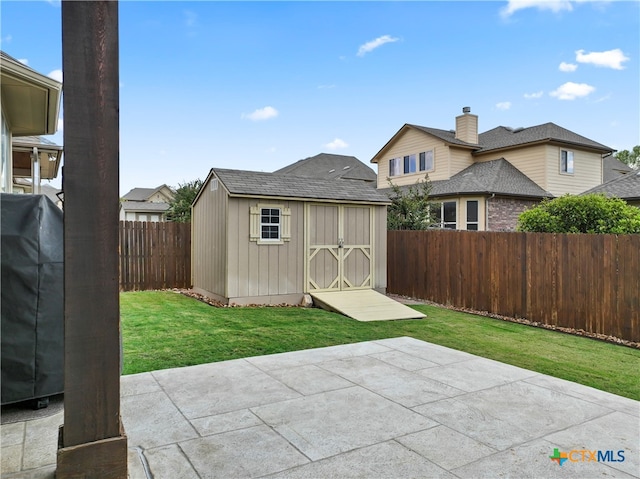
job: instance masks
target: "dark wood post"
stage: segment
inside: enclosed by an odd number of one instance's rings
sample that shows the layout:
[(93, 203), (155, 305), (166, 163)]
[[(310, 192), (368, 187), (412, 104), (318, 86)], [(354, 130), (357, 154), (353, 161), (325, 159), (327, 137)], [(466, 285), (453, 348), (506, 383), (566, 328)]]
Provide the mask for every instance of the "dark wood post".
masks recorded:
[(61, 429), (57, 461), (56, 478), (127, 478), (127, 443), (120, 417), (120, 337), (118, 268), (119, 90), (118, 1), (66, 1), (62, 3), (63, 84), (65, 121), (64, 135), (65, 159), (63, 182), (65, 198), (64, 234), (65, 246), (64, 298), (65, 336), (64, 424)]

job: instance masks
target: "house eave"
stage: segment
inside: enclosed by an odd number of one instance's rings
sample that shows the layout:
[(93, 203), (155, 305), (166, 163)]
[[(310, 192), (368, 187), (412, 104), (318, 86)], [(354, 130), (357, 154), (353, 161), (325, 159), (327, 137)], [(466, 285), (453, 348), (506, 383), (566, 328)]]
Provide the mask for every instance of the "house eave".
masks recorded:
[(31, 69), (3, 53), (1, 65), (1, 76), (0, 80), (2, 109), (14, 137), (36, 135), (48, 135), (56, 133), (61, 99), (62, 84)]

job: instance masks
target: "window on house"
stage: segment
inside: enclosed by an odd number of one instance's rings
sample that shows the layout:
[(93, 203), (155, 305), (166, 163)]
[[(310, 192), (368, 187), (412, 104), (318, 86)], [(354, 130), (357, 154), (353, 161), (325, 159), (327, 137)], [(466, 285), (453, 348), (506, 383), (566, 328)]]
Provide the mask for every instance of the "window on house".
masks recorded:
[(456, 229), (457, 227), (456, 214), (457, 206), (456, 201), (448, 201), (440, 203), (439, 207), (437, 207), (435, 212), (436, 220), (440, 225), (441, 228), (452, 229)]
[(404, 161), (403, 159), (404, 167), (404, 172), (405, 174), (414, 173), (416, 172), (416, 156), (417, 155), (413, 154), (412, 155), (404, 156)]
[(280, 220), (281, 212), (279, 208), (261, 208), (260, 228), (261, 240), (265, 240), (280, 241), (280, 230), (281, 224)]
[(479, 223), (478, 222), (478, 200), (468, 200), (466, 203), (466, 212), (467, 214), (466, 229), (469, 230), (477, 231)]
[(402, 174), (401, 163), (402, 159), (400, 158), (394, 158), (389, 161), (389, 175), (390, 177), (395, 176)]
[(565, 150), (561, 150), (561, 156), (560, 169), (561, 173), (573, 174), (574, 170), (574, 156), (572, 151)]
[(420, 171), (431, 171), (434, 169), (433, 150), (428, 151), (419, 153), (419, 167)]

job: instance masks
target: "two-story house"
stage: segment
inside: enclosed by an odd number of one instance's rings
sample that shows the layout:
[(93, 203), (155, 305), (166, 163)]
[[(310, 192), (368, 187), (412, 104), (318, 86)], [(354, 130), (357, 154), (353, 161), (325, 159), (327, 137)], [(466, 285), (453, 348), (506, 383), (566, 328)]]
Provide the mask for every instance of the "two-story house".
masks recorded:
[(120, 207), (120, 221), (140, 221), (161, 222), (166, 221), (166, 215), (174, 196), (173, 190), (168, 186), (164, 184), (154, 188), (134, 188), (121, 198)]
[(478, 116), (470, 113), (470, 108), (464, 107), (462, 115), (456, 117), (456, 130), (445, 130), (409, 124), (405, 124), (370, 161), (378, 166), (377, 188), (390, 189), (390, 182), (401, 187), (414, 184), (428, 176), (432, 184), (431, 198), (440, 203), (437, 216), (443, 228), (469, 230), (514, 231), (519, 213), (545, 199), (560, 196), (567, 193), (578, 194), (603, 183), (603, 159), (615, 150), (552, 123), (525, 128), (512, 128), (501, 126), (478, 134)]

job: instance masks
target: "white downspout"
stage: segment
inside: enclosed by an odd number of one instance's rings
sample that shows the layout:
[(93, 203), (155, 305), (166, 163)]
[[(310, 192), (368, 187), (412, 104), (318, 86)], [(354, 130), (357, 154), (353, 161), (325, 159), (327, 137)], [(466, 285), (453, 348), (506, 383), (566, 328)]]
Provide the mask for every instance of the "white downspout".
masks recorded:
[(32, 194), (40, 194), (40, 160), (37, 147), (33, 147), (31, 157), (32, 179)]

